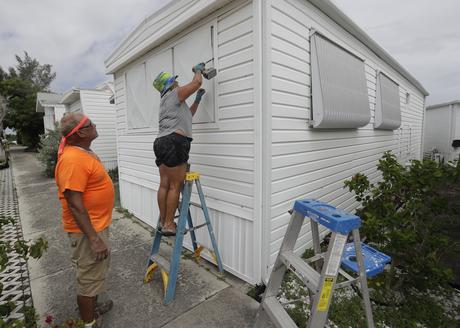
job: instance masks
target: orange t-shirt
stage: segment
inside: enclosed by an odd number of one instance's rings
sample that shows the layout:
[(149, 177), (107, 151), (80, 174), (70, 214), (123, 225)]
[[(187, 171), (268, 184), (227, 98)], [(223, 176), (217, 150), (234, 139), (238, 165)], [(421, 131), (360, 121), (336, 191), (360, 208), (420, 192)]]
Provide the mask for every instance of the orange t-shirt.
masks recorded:
[(71, 146), (66, 146), (63, 153), (58, 160), (55, 172), (55, 178), (58, 189), (58, 196), (61, 202), (63, 227), (66, 232), (81, 232), (73, 217), (63, 193), (67, 190), (82, 192), (84, 206), (87, 210), (92, 224), (96, 232), (100, 232), (110, 225), (112, 218), (112, 212), (114, 204), (114, 189), (112, 181), (101, 162), (93, 155), (79, 148)]

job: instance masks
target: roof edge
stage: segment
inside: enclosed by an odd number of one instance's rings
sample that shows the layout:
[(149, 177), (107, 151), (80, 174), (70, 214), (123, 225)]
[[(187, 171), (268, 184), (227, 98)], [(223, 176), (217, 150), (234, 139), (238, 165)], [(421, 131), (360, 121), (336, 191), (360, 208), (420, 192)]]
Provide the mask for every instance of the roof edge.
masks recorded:
[[(131, 54), (121, 54), (123, 48), (130, 40), (135, 35), (154, 19), (167, 14), (168, 10), (172, 10), (182, 0), (174, 0), (158, 10), (148, 17), (131, 32), (107, 58), (104, 62), (106, 67), (106, 74), (113, 74), (120, 69), (135, 60), (173, 36), (176, 29), (182, 29), (192, 24), (197, 20), (230, 1), (228, 0), (205, 0), (195, 1), (191, 6), (186, 15), (182, 14), (175, 19), (158, 30), (134, 48), (130, 50)], [(329, 0), (307, 0), (332, 20), (361, 42), (376, 55), (399, 73), (420, 91), (424, 96), (428, 96), (429, 92), (424, 88), (422, 84), (403, 67), (386, 51), (335, 5)]]
[(120, 44), (107, 58), (104, 62), (106, 67), (106, 74), (112, 74), (129, 63), (137, 59), (146, 53), (175, 35), (180, 31), (191, 25), (201, 18), (202, 18), (226, 4), (231, 2), (231, 0), (204, 0), (192, 1), (188, 10), (180, 14), (168, 23), (149, 36), (129, 51), (127, 58), (122, 58), (127, 56), (121, 52), (126, 44), (140, 31), (155, 19), (165, 15), (173, 14), (172, 10), (182, 1), (177, 0), (169, 3), (158, 11), (155, 12), (146, 19), (125, 38)]
[(458, 104), (460, 104), (460, 100), (453, 100), (453, 101), (442, 103), (431, 105), (426, 107), (427, 110), (434, 109), (447, 106)]
[(385, 50), (346, 15), (335, 5), (329, 0), (307, 0), (310, 2), (340, 26), (355, 37), (365, 45), (380, 58), (398, 72), (418, 89), (424, 96), (428, 96), (429, 93), (418, 80), (414, 77), (404, 68)]
[(76, 101), (80, 96), (80, 89), (76, 88), (72, 88), (72, 89), (66, 92), (62, 97), (60, 103), (63, 104), (68, 105)]

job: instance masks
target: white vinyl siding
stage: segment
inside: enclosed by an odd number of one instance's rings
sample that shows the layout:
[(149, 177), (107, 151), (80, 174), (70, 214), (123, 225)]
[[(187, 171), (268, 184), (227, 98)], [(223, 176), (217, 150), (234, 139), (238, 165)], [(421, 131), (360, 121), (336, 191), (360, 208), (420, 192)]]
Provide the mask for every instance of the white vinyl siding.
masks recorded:
[[(204, 101), (214, 99), (214, 118), (206, 111), (207, 106), (199, 106), (197, 115), (207, 115), (196, 121), (200, 116), (194, 118), (192, 143), (190, 156), (191, 170), (199, 172), (216, 237), (226, 270), (251, 283), (267, 279), (281, 244), (290, 216), (288, 212), (295, 200), (310, 197), (325, 201), (346, 211), (354, 211), (358, 204), (342, 183), (357, 172), (364, 172), (374, 182), (380, 178), (376, 166), (384, 151), (392, 150), (401, 162), (420, 157), (424, 106), (423, 88), (403, 70), (394, 70), (399, 66), (380, 52), (378, 47), (355, 31), (359, 41), (331, 19), (331, 13), (325, 15), (319, 8), (328, 4), (303, 0), (212, 1), (196, 0), (179, 0), (145, 20), (106, 61), (108, 72), (115, 72), (115, 95), (121, 199), (122, 206), (150, 225), (155, 226), (158, 216), (156, 196), (160, 179), (152, 148), (157, 132), (154, 128), (131, 129), (127, 124), (129, 112), (126, 73), (141, 64), (155, 61), (163, 53), (172, 52), (172, 71), (179, 74), (179, 84), (187, 83), (192, 77), (191, 67), (197, 62), (211, 59), (193, 46), (212, 39), (213, 63), (219, 74), (212, 80), (214, 93), (208, 85)], [(312, 105), (312, 80), (313, 62), (310, 36), (313, 30), (330, 40), (333, 46), (360, 62), (361, 77), (360, 106), (368, 111), (358, 128), (312, 128), (311, 119), (316, 106)], [(396, 130), (374, 129), (377, 95), (377, 72), (384, 72), (397, 83), (402, 125)], [(301, 252), (312, 243), (308, 226), (304, 225), (295, 250)], [(326, 96), (328, 110), (340, 108), (342, 100), (349, 106), (355, 99), (344, 101), (337, 92), (333, 101)], [(199, 238), (206, 246), (210, 244), (205, 232), (200, 231)], [(338, 73), (331, 69), (319, 71), (328, 73), (324, 81)], [(193, 60), (180, 55), (189, 53), (198, 56)], [(192, 206), (192, 216), (203, 219)], [(185, 246), (191, 248), (190, 238), (186, 237)], [(410, 103), (405, 103), (407, 92), (411, 95)], [(197, 202), (199, 197), (194, 193), (191, 200)], [(357, 121), (346, 118), (339, 122)], [(203, 36), (197, 41), (193, 41), (198, 35)], [(367, 48), (371, 46), (379, 55)]]
[(364, 126), (370, 122), (370, 115), (365, 74), (364, 62), (354, 55), (338, 46), (318, 33), (314, 33), (310, 38), (311, 52), (312, 95), (313, 123), (314, 128), (356, 128)]
[(374, 127), (377, 129), (381, 129), (394, 130), (400, 127), (401, 123), (401, 110), (399, 90), (398, 84), (382, 73), (379, 73), (377, 79), (376, 102), (375, 118)]
[(54, 114), (55, 122), (58, 123), (59, 123), (64, 115), (66, 110), (65, 105), (56, 105), (54, 108)]
[[(213, 128), (201, 127), (206, 124), (193, 124), (193, 139), (189, 161), (192, 171), (200, 172), (200, 177), (225, 269), (247, 281), (254, 282), (255, 271), (260, 269), (254, 267), (254, 236), (253, 219), (254, 191), (254, 84), (252, 3), (242, 5), (241, 2), (226, 7), (190, 31), (215, 24), (216, 47), (215, 62), (218, 74), (213, 80), (217, 106), (216, 124)], [(156, 202), (156, 193), (159, 183), (159, 174), (152, 147), (157, 132), (129, 129), (127, 125), (127, 91), (125, 87), (125, 73), (140, 63), (148, 62), (164, 51), (172, 48), (189, 34), (186, 34), (159, 47), (115, 75), (115, 96), (118, 136), (118, 152), (121, 198), (122, 206), (150, 225), (155, 226), (159, 214)], [(198, 231), (197, 237), (206, 247), (211, 245), (204, 231)], [(192, 216), (202, 221), (202, 214), (192, 207)], [(194, 191), (191, 201), (198, 202), (198, 196)], [(188, 236), (185, 240), (186, 247), (192, 247)], [(184, 72), (191, 79), (191, 65), (187, 69), (190, 73)], [(180, 83), (189, 82), (179, 76)], [(211, 58), (200, 58), (200, 62)], [(200, 104), (198, 113), (203, 109)], [(212, 96), (212, 92), (203, 97)], [(183, 52), (195, 51), (191, 49)]]
[(455, 104), (457, 105), (453, 105), (453, 111), (454, 109), (453, 116), (453, 131), (454, 129), (453, 135), (453, 139), (455, 140), (459, 140), (460, 138), (460, 104)]
[(44, 129), (45, 133), (49, 131), (48, 130), (54, 131), (55, 129), (55, 125), (54, 127), (55, 120), (54, 107), (45, 107), (44, 110), (44, 114), (45, 114), (43, 118), (44, 125)]
[(429, 108), (426, 111), (424, 141), (424, 154), (429, 155), (434, 151), (438, 153), (440, 157), (446, 161), (451, 161), (459, 159), (460, 149), (459, 147), (452, 147), (452, 141), (460, 139), (460, 103), (454, 103), (452, 104), (440, 105), (439, 107)]
[[(422, 131), (424, 100), (423, 95), (397, 73), (356, 40), (307, 1), (296, 0), (268, 1), (269, 31), (269, 62), (271, 94), (271, 154), (270, 219), (265, 229), (269, 229), (266, 246), (268, 250), (264, 278), (267, 279), (277, 255), (290, 217), (287, 210), (291, 209), (295, 200), (305, 198), (315, 198), (327, 202), (344, 210), (353, 212), (358, 204), (351, 193), (344, 189), (343, 181), (360, 171), (370, 177), (371, 181), (379, 179), (376, 164), (386, 150), (392, 150), (404, 162), (411, 158), (420, 158), (420, 150)], [(366, 106), (370, 112), (370, 123), (358, 129), (347, 130), (339, 129), (321, 130), (309, 128), (305, 121), (305, 117), (311, 117), (310, 91), (311, 85), (311, 50), (309, 36), (313, 29), (323, 34), (341, 47), (363, 59), (365, 82)], [(402, 121), (405, 125), (398, 131), (375, 130), (373, 126), (376, 103), (376, 86), (377, 72), (383, 70), (391, 72), (391, 76), (395, 76), (399, 85), (398, 95), (401, 103)], [(304, 225), (295, 249), (300, 253), (311, 244), (310, 225)], [(410, 104), (405, 104), (406, 91), (412, 94)]]
[(81, 102), (82, 101), (78, 100), (68, 106), (68, 112), (82, 112), (82, 107)]
[(80, 97), (84, 114), (88, 116), (96, 125), (98, 136), (92, 143), (91, 148), (99, 157), (107, 170), (117, 167), (116, 123), (115, 118), (115, 109), (114, 105), (109, 103), (109, 99), (112, 95), (112, 92), (101, 90), (80, 90)]

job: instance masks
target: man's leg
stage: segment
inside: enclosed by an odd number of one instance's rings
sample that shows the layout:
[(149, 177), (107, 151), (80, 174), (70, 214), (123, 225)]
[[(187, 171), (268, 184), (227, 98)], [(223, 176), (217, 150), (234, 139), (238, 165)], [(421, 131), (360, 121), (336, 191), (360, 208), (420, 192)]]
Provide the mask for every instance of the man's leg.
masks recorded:
[(160, 215), (160, 221), (162, 228), (165, 224), (167, 207), (167, 197), (169, 189), (169, 179), (166, 171), (167, 167), (167, 166), (163, 165), (163, 164), (159, 166), (160, 180), (160, 184), (159, 189), (157, 195), (157, 199)]
[(95, 310), (96, 298), (94, 297), (90, 297), (77, 295), (77, 303), (78, 305), (81, 318), (84, 322), (85, 323), (90, 323), (94, 321), (95, 319)]
[(181, 191), (185, 177), (187, 165), (184, 163), (180, 165), (172, 168), (166, 168), (165, 170), (167, 174), (169, 182), (169, 190), (167, 195), (167, 199), (166, 214), (165, 223), (164, 227), (170, 231), (175, 231), (174, 216), (176, 212)]

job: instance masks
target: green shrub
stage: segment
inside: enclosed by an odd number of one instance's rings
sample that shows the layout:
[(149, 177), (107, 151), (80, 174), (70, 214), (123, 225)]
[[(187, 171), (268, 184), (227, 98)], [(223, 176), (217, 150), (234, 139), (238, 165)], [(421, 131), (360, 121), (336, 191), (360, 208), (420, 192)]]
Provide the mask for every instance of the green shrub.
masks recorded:
[(48, 130), (46, 133), (40, 136), (40, 140), (38, 158), (44, 167), (46, 176), (50, 177), (54, 177), (54, 173), (55, 167), (57, 163), (57, 155), (60, 139), (60, 135), (57, 129), (54, 131)]
[(392, 256), (391, 268), (381, 282), (387, 290), (397, 290), (406, 294), (412, 287), (422, 290), (439, 285), (445, 285), (452, 280), (452, 271), (442, 263), (441, 258), (456, 247), (453, 242), (442, 230), (451, 213), (446, 199), (440, 191), (453, 181), (458, 181), (459, 169), (431, 161), (412, 161), (409, 167), (402, 166), (393, 154), (387, 151), (379, 161), (378, 168), (382, 175), (382, 179), (376, 183), (371, 183), (365, 175), (358, 173), (352, 179), (345, 182), (345, 186), (351, 191), (355, 192), (355, 197), (363, 206), (356, 212), (362, 219), (361, 234), (382, 251)]
[(119, 178), (119, 176), (118, 167), (115, 167), (115, 168), (108, 170), (108, 174), (112, 180), (114, 182), (118, 182)]

